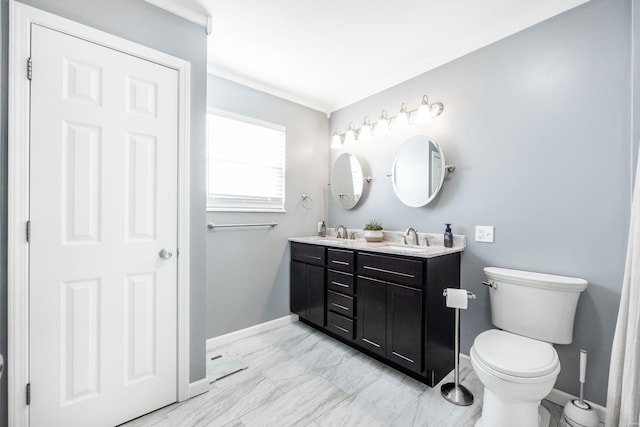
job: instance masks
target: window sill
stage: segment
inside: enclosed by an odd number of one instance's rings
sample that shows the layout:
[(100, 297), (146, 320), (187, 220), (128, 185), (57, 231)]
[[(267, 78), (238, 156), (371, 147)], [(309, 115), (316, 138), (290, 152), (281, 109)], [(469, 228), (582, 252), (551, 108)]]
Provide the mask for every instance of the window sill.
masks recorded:
[(279, 210), (269, 209), (254, 209), (232, 208), (219, 208), (207, 207), (206, 212), (220, 212), (233, 213), (231, 212), (240, 213), (287, 213), (286, 209)]

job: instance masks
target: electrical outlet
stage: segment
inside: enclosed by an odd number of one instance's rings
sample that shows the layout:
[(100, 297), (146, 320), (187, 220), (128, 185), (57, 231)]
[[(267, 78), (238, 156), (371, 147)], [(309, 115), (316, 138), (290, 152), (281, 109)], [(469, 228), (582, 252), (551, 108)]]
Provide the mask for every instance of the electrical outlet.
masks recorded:
[(479, 226), (479, 225), (475, 227), (475, 241), (480, 242), (494, 243), (494, 226)]

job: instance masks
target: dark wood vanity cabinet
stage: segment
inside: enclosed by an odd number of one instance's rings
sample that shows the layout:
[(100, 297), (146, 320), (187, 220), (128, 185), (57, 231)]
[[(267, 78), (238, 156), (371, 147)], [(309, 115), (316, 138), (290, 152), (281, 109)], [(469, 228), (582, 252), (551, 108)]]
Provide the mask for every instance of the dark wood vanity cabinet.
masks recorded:
[(291, 282), (290, 297), (290, 310), (298, 315), (302, 318), (318, 326), (323, 326), (326, 324), (325, 319), (325, 248), (321, 246), (308, 245), (302, 244), (292, 245), (292, 256), (290, 282)]
[(291, 242), (291, 310), (300, 316), (302, 321), (310, 324), (431, 386), (436, 384), (454, 368), (454, 310), (446, 308), (442, 292), (446, 287), (460, 287), (460, 252), (429, 258), (422, 258), (343, 249)]

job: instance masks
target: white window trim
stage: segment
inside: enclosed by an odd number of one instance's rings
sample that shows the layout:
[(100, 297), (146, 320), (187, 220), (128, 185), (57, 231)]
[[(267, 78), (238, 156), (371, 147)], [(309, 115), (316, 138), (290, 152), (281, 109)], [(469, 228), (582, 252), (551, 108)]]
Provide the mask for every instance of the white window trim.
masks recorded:
[(283, 185), (285, 185), (285, 190), (283, 194), (283, 209), (253, 208), (244, 208), (234, 207), (230, 208), (220, 207), (213, 207), (209, 205), (208, 199), (209, 195), (208, 188), (209, 176), (208, 178), (209, 158), (209, 138), (207, 133), (207, 174), (206, 178), (207, 186), (207, 199), (206, 208), (207, 212), (226, 212), (249, 213), (286, 213), (286, 154), (287, 150), (286, 137), (286, 126), (266, 121), (216, 108), (208, 107), (207, 112), (208, 115), (215, 115), (252, 124), (281, 131), (285, 133), (285, 144), (284, 148), (285, 166), (283, 172)]

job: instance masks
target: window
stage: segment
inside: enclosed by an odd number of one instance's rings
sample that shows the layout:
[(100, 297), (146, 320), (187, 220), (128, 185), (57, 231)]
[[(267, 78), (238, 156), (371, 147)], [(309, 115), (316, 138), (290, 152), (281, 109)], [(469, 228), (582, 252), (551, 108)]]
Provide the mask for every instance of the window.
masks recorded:
[(221, 211), (277, 211), (284, 212), (285, 176), (285, 127), (227, 113), (216, 112), (208, 114), (207, 125), (208, 150), (207, 209)]

